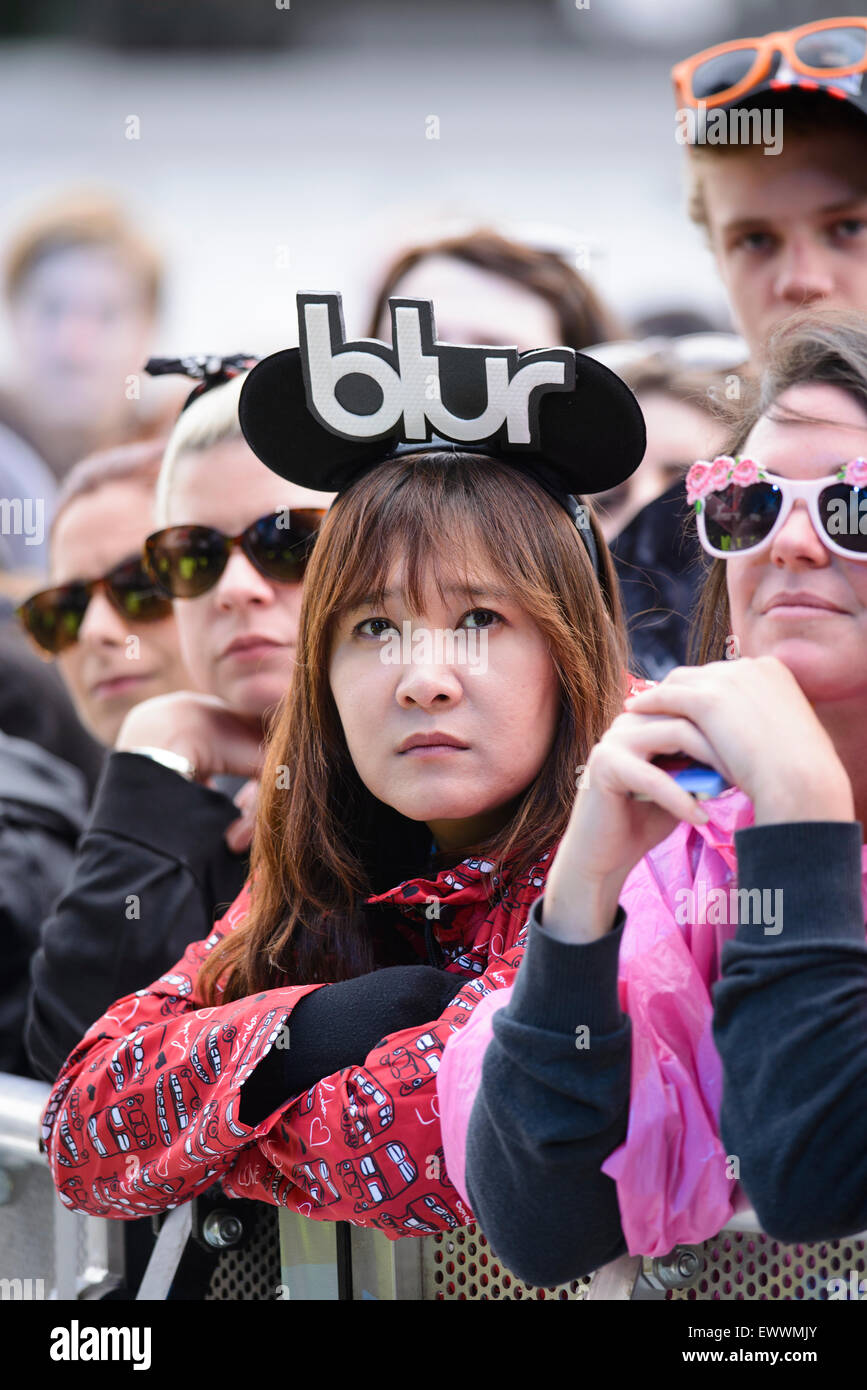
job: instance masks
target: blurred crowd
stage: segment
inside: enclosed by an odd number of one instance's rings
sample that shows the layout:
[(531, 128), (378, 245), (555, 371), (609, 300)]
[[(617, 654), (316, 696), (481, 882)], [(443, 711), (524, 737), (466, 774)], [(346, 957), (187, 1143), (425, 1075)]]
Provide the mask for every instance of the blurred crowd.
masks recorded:
[[(44, 579), (56, 587), (87, 583), (132, 560), (153, 528), (155, 487), (163, 464), (163, 495), (167, 487), (166, 445), (186, 393), (175, 378), (149, 376), (145, 371), (164, 290), (160, 253), (142, 240), (119, 203), (106, 196), (65, 195), (44, 205), (5, 251), (5, 292), (16, 374), (0, 391), (0, 494), (5, 498), (0, 548), (4, 643), (10, 650), (3, 731), (43, 745), (83, 771), (92, 790), (100, 747), (112, 747), (124, 716), (139, 701), (191, 685), (200, 688), (195, 667), (183, 666), (174, 629), (191, 605), (156, 607), (143, 631), (106, 588), (82, 614), (75, 642), (54, 651), (23, 642), (13, 608)], [(634, 326), (630, 337), (575, 265), (570, 246), (518, 243), (489, 226), (405, 249), (374, 291), (365, 335), (389, 339), (388, 297), (399, 295), (432, 299), (439, 340), (458, 343), (513, 344), (521, 351), (550, 342), (588, 351), (620, 374), (635, 391), (648, 423), (648, 446), (641, 468), (626, 483), (596, 499), (605, 538), (613, 543), (649, 503), (676, 486), (693, 460), (708, 453), (721, 436), (716, 397), (725, 391), (726, 375), (746, 365), (746, 342), (681, 309)], [(674, 663), (648, 649), (649, 675)], [(37, 654), (57, 657), (55, 668), (38, 666)], [(136, 634), (135, 667), (124, 639)], [(653, 594), (641, 593), (642, 608), (654, 611)], [(11, 706), (29, 706), (19, 723)], [(188, 447), (174, 437), (172, 454)], [(202, 515), (198, 502), (181, 511)], [(23, 693), (31, 688), (40, 696), (31, 703)]]
[[(113, 197), (67, 190), (48, 200), (3, 248), (3, 296), (14, 367), (0, 385), (0, 767), (0, 1070), (53, 1082), (89, 1028), (115, 1001), (159, 981), (244, 891), (261, 793), (262, 749), (281, 715), (299, 651), (310, 638), (302, 611), (304, 570), (335, 492), (279, 477), (254, 454), (239, 423), (239, 398), (255, 358), (186, 357), (152, 360), (165, 288), (164, 262)], [(611, 311), (557, 235), (519, 240), (493, 222), (404, 249), (370, 293), (367, 322), (349, 326), (351, 337), (391, 342), (391, 299), (431, 300), (439, 342), (534, 349), (564, 345), (610, 369), (632, 390), (644, 417), (647, 444), (639, 467), (589, 501), (600, 543), (610, 550), (636, 689), (698, 659), (690, 635), (709, 564), (698, 543), (685, 476), (695, 462), (715, 460), (729, 445), (732, 417), (762, 382), (772, 339), (805, 312), (867, 314), (867, 105), (861, 95), (862, 53), (849, 77), (769, 88), (736, 68), (699, 81), (681, 74), (677, 100), (696, 103), (730, 89), (725, 109), (746, 100), (784, 110), (782, 151), (768, 159), (761, 145), (696, 142), (683, 150), (688, 212), (716, 259), (736, 333), (677, 303), (651, 320), (624, 322)], [(423, 1006), (437, 1019), (446, 1003), (433, 983)], [(147, 930), (129, 930), (146, 914)]]

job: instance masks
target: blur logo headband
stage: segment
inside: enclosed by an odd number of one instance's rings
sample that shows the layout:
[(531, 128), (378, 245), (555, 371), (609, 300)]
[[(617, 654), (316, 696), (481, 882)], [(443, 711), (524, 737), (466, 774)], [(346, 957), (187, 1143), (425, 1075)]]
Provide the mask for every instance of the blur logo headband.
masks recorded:
[(639, 466), (645, 447), (644, 421), (637, 403), (627, 386), (605, 366), (564, 346), (523, 352), (511, 347), (445, 344), (436, 340), (433, 307), (429, 300), (390, 299), (392, 344), (370, 339), (347, 341), (339, 293), (298, 295), (300, 347), (276, 352), (251, 369), (240, 394), (240, 426), (253, 452), (272, 470), (302, 487), (338, 492), (397, 452), (432, 450), (490, 455), (533, 477), (572, 514), (574, 494), (601, 492), (625, 480)]
[(299, 295), (301, 364), (309, 410), (327, 430), (346, 439), (390, 439), (398, 429), (401, 442), (428, 442), (433, 434), (454, 442), (488, 441), (503, 435), (503, 444), (539, 449), (538, 397), (545, 390), (572, 391), (575, 383), (575, 352), (555, 348), (519, 354), (515, 348), (454, 347), (436, 343), (432, 304), (425, 301), (390, 299), (393, 347), (374, 341), (346, 342), (339, 295)]

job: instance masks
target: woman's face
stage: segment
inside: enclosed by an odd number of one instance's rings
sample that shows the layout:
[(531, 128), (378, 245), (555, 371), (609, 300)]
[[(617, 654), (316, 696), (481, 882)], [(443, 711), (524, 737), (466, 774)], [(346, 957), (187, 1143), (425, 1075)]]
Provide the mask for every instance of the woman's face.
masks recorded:
[[(238, 714), (259, 718), (280, 701), (288, 685), (296, 650), (302, 585), (277, 583), (260, 573), (237, 546), (233, 548), (221, 577), (213, 588), (196, 598), (175, 600), (174, 607), (183, 655), (194, 684), (204, 692), (221, 697)], [(280, 509), (329, 507), (333, 494), (310, 491), (287, 482), (263, 466), (242, 439), (231, 439), (204, 451), (184, 454), (177, 461), (170, 492), (166, 525), (200, 524), (234, 536), (259, 518)]]
[(411, 613), (402, 595), (399, 566), (389, 576), (386, 600), (380, 607), (366, 601), (339, 619), (333, 641), (329, 671), (330, 682), (351, 757), (362, 781), (377, 798), (410, 819), (427, 822), (440, 849), (461, 848), (498, 829), (510, 818), (513, 803), (539, 773), (554, 741), (560, 704), (559, 681), (542, 632), (516, 602), (504, 594), (495, 574), (480, 570), (471, 574), (469, 591), (457, 580), (442, 599), (430, 575), (425, 587), (423, 612)]
[(153, 327), (153, 316), (145, 301), (140, 277), (109, 247), (80, 245), (57, 250), (41, 258), (18, 290), (11, 307), (11, 322), (28, 397), (45, 425), (91, 428), (116, 415), (126, 373), (139, 371)]
[[(139, 701), (185, 687), (188, 683), (181, 656), (176, 625), (172, 616), (143, 624), (123, 617), (100, 590), (96, 591), (88, 604), (77, 642), (56, 659), (81, 721), (103, 744), (113, 744), (125, 716)], [(110, 483), (69, 503), (59, 517), (51, 542), (51, 582), (55, 585), (101, 577), (118, 564), (141, 553), (143, 541), (151, 529), (153, 489), (131, 479)]]
[[(753, 555), (747, 554), (725, 561), (733, 633), (737, 636), (742, 656), (774, 655), (792, 670), (807, 697), (813, 702), (838, 701), (867, 693), (867, 563), (840, 558), (827, 549), (814, 529), (803, 501), (798, 500), (770, 546)], [(823, 383), (792, 387), (779, 398), (778, 407), (834, 421), (834, 425), (776, 421), (764, 416), (753, 429), (742, 451), (773, 473), (800, 481), (835, 474), (840, 465), (858, 456), (867, 456), (867, 412), (846, 392)]]

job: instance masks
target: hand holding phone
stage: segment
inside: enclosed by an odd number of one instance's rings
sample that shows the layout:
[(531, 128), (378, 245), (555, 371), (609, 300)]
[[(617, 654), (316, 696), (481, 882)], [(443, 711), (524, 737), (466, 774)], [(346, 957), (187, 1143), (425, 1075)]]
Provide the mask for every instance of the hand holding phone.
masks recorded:
[[(685, 756), (662, 755), (652, 760), (654, 764), (670, 774), (674, 781), (692, 796), (695, 801), (700, 802), (717, 797), (730, 786), (724, 777), (715, 769), (705, 764), (697, 762)], [(646, 801), (650, 799), (646, 794), (640, 793), (635, 795), (635, 800)]]

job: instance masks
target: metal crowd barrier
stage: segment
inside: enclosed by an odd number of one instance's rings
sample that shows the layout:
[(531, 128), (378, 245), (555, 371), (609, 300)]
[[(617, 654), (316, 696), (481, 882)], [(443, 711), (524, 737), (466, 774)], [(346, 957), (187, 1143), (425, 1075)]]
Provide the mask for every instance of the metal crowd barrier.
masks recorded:
[(858, 1297), (859, 1281), (867, 1276), (867, 1232), (856, 1238), (801, 1245), (785, 1245), (760, 1231), (754, 1212), (742, 1212), (713, 1239), (696, 1246), (679, 1246), (665, 1258), (622, 1258), (588, 1276), (545, 1290), (522, 1283), (495, 1255), (477, 1226), (432, 1236), (391, 1241), (375, 1230), (346, 1226), (350, 1257), (337, 1248), (336, 1227), (280, 1210), (282, 1298), (294, 1299), (330, 1298), (464, 1301), (487, 1300), (593, 1300), (812, 1301), (829, 1298), (831, 1280), (840, 1280), (848, 1292), (837, 1291), (836, 1297)]
[(40, 1118), (51, 1090), (47, 1084), (0, 1072), (0, 1299), (99, 1299), (123, 1284), (123, 1233), (120, 1224), (69, 1211), (58, 1198), (44, 1155), (39, 1150)]
[[(202, 1222), (191, 1202), (166, 1216), (136, 1298), (140, 1300), (164, 1300), (195, 1225), (204, 1226), (209, 1244), (219, 1253), (204, 1298), (209, 1301), (335, 1300), (473, 1301), (496, 1300), (815, 1300), (828, 1298), (831, 1280), (839, 1280), (837, 1297), (859, 1297), (860, 1281), (867, 1278), (867, 1235), (806, 1245), (784, 1245), (760, 1231), (753, 1212), (742, 1212), (715, 1238), (697, 1246), (680, 1246), (663, 1259), (623, 1257), (591, 1275), (547, 1290), (526, 1285), (499, 1260), (475, 1225), (436, 1235), (390, 1240), (374, 1229), (317, 1221), (261, 1203), (217, 1203)], [(44, 1157), (38, 1148), (39, 1122), (51, 1087), (31, 1080), (0, 1073), (0, 1299), (99, 1299), (124, 1286), (124, 1223), (71, 1213), (58, 1198)]]

